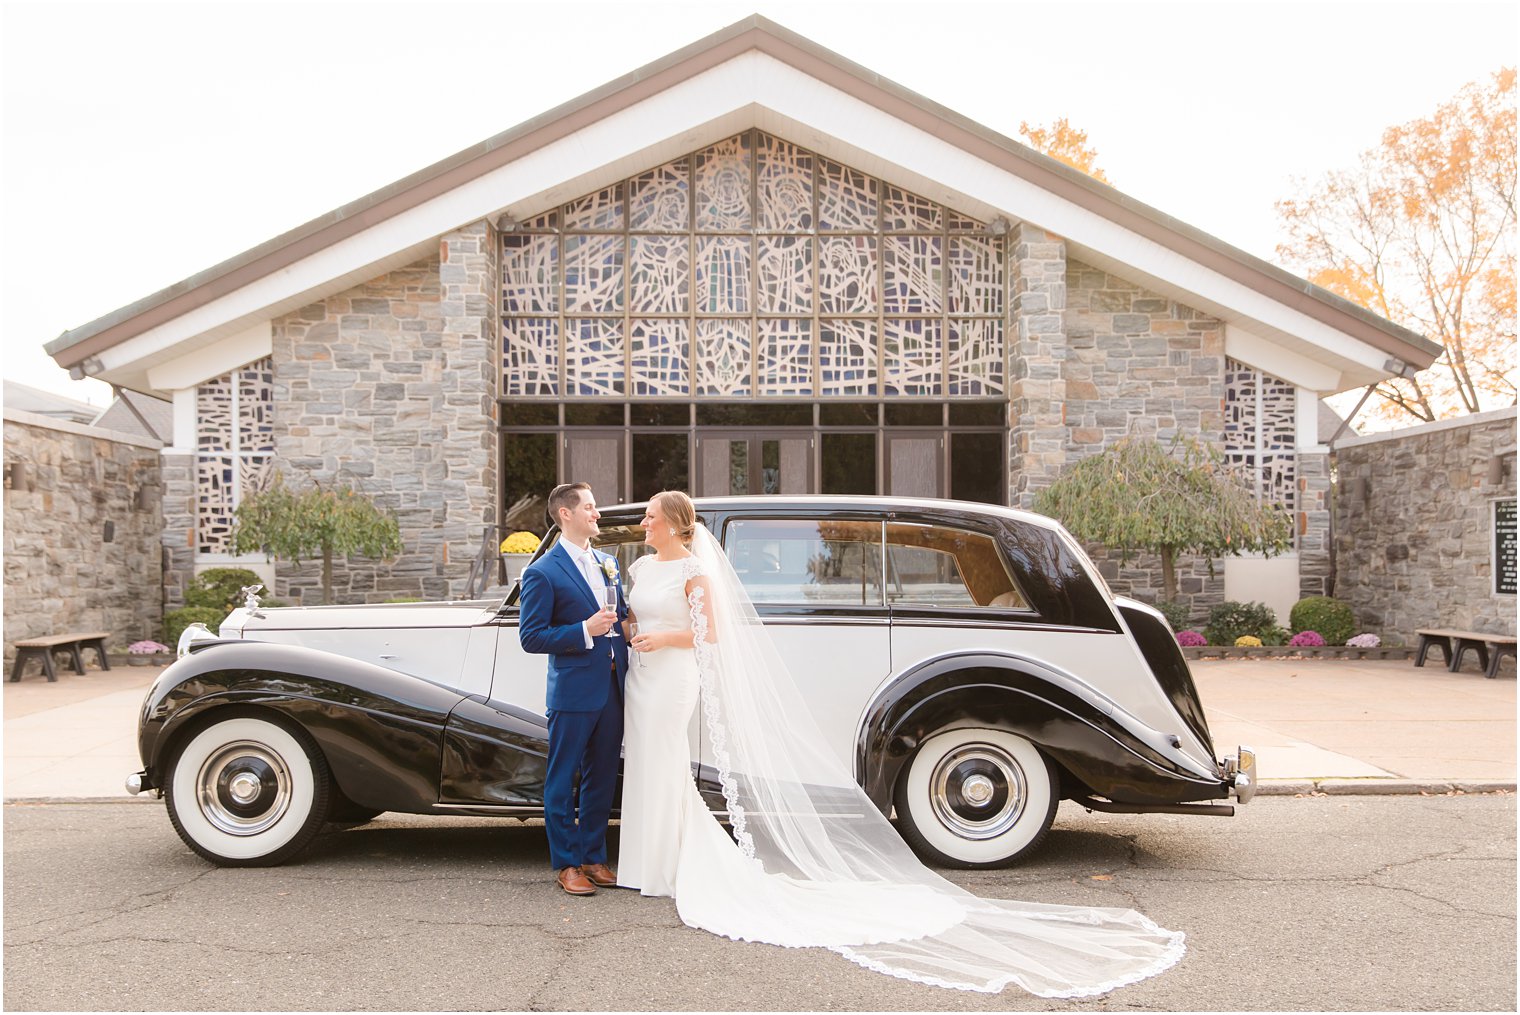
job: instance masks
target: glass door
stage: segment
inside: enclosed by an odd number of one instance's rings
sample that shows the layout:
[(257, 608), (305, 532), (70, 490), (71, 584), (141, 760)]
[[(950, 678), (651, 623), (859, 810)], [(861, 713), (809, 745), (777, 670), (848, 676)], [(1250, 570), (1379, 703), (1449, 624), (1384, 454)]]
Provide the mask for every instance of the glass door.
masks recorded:
[(808, 436), (787, 437), (758, 435), (751, 433), (704, 432), (698, 436), (698, 470), (697, 487), (700, 497), (763, 494), (804, 494), (812, 492), (812, 439)]

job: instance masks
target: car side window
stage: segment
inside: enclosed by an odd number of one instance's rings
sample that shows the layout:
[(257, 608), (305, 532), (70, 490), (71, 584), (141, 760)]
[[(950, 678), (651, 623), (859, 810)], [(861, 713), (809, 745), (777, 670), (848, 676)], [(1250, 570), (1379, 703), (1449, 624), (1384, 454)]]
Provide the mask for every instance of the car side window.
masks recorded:
[(752, 601), (757, 604), (780, 604), (878, 606), (882, 604), (880, 522), (859, 520), (762, 519), (737, 519), (729, 522), (724, 533), (725, 552)]
[[(645, 534), (640, 524), (601, 525), (599, 534), (593, 541), (593, 545), (600, 551), (617, 556), (619, 570), (625, 576), (632, 563), (641, 556), (655, 552), (644, 542)], [(628, 580), (624, 577), (625, 587)]]
[(941, 525), (889, 522), (886, 526), (887, 599), (891, 603), (934, 607), (1030, 610), (1029, 602), (1012, 578), (992, 536)]

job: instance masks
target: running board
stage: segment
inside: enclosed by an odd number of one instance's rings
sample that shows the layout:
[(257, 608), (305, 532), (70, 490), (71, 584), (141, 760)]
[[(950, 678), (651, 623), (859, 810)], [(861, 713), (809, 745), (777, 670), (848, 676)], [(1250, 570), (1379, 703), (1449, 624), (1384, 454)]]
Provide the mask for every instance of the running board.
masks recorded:
[(1212, 816), (1235, 816), (1235, 805), (1205, 804), (1166, 804), (1146, 805), (1117, 803), (1088, 796), (1070, 798), (1076, 803), (1089, 810), (1129, 814), (1154, 813), (1182, 814)]

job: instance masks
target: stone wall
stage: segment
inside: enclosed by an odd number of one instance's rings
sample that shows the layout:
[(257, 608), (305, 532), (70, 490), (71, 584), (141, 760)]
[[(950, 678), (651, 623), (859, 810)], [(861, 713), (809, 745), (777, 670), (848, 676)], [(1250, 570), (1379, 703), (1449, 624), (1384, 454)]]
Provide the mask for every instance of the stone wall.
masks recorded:
[[(14, 489), (8, 479), (4, 489), (5, 660), (14, 659), (14, 640), (86, 630), (109, 630), (108, 649), (121, 650), (136, 640), (163, 638), (162, 563), (160, 540), (163, 518), (156, 488), (161, 487), (159, 442), (10, 409), (4, 412), (4, 462), (26, 464), (27, 485)], [(137, 492), (146, 486), (150, 491), (139, 510)]]
[[(1224, 343), (1223, 322), (1110, 273), (1072, 259), (1067, 264), (1064, 360), (1059, 364), (1064, 384), (1065, 461), (1073, 462), (1100, 451), (1126, 436), (1150, 437), (1165, 442), (1178, 434), (1195, 436), (1217, 447), (1223, 440)], [(1163, 598), (1160, 557), (1142, 554), (1122, 563), (1117, 556), (1090, 545), (1088, 549), (1115, 593), (1150, 602)], [(1211, 578), (1207, 559), (1183, 556), (1176, 563), (1180, 597), (1191, 603), (1195, 616), (1205, 616), (1209, 607), (1223, 600), (1223, 571), (1219, 561)]]
[[(1515, 499), (1516, 410), (1511, 408), (1384, 434), (1341, 440), (1334, 448), (1338, 481), (1334, 506), (1336, 557), (1335, 596), (1353, 605), (1360, 626), (1388, 640), (1414, 645), (1417, 628), (1439, 626), (1512, 634), (1516, 633), (1516, 596), (1493, 593), (1492, 554), (1492, 504), (1497, 498)], [(1490, 461), (1505, 455), (1501, 483), (1490, 483)]]
[[(276, 466), (298, 487), (312, 480), (348, 482), (398, 517), (404, 550), (395, 561), (381, 562), (356, 557), (334, 562), (334, 600), (339, 603), (380, 602), (393, 598), (445, 599), (460, 596), (485, 523), (494, 519), (496, 482), (495, 393), (499, 361), (495, 315), (496, 237), (483, 223), (443, 238), (439, 256), (400, 269), (274, 321)], [(295, 605), (321, 602), (321, 562), (280, 563), (274, 595)]]

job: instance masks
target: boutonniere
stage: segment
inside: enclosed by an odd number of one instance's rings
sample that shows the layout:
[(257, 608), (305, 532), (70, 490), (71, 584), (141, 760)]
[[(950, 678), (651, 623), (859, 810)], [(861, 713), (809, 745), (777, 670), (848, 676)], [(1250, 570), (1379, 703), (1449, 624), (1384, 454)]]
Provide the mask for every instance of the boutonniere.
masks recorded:
[(618, 574), (618, 568), (616, 559), (609, 556), (602, 561), (602, 569), (609, 581), (613, 581), (617, 580)]

